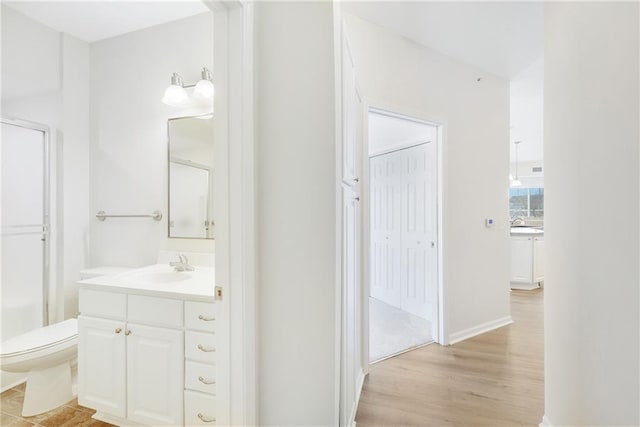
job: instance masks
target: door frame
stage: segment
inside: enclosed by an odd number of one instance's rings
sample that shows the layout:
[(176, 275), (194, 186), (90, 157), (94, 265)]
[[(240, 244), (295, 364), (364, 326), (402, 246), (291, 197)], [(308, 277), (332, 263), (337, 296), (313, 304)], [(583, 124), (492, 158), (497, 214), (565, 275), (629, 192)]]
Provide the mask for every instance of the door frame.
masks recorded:
[[(362, 284), (362, 338), (363, 358), (362, 364), (365, 368), (365, 374), (369, 374), (369, 330), (370, 326), (369, 309), (370, 281), (370, 200), (369, 137), (368, 129), (369, 113), (373, 111), (399, 118), (427, 124), (436, 127), (436, 157), (437, 205), (436, 209), (437, 287), (437, 313), (435, 317), (437, 325), (432, 328), (434, 342), (446, 346), (446, 332), (447, 326), (445, 305), (446, 297), (444, 278), (443, 260), (445, 235), (443, 210), (444, 206), (443, 151), (446, 134), (446, 122), (443, 118), (376, 100), (365, 98), (363, 104), (363, 139), (362, 148), (363, 152), (361, 157), (363, 174), (362, 185), (362, 225), (363, 229), (361, 245), (363, 249)], [(417, 145), (415, 142), (409, 142), (405, 145), (399, 145), (393, 148), (391, 152)]]
[(42, 292), (43, 298), (42, 311), (43, 327), (56, 322), (63, 308), (60, 304), (64, 289), (56, 280), (56, 251), (57, 239), (54, 231), (57, 227), (51, 226), (56, 223), (57, 217), (54, 213), (56, 208), (53, 202), (57, 194), (51, 194), (57, 183), (52, 182), (55, 171), (53, 167), (55, 159), (53, 156), (51, 130), (49, 126), (41, 123), (10, 117), (0, 117), (0, 123), (43, 133), (43, 203), (42, 220), (43, 230), (42, 267), (43, 271), (42, 280)]
[(255, 166), (254, 113), (254, 62), (253, 34), (254, 28), (253, 3), (241, 0), (201, 0), (213, 12), (214, 26), (214, 51), (213, 82), (215, 86), (214, 108), (215, 114), (214, 139), (216, 143), (214, 194), (219, 203), (214, 203), (214, 215), (216, 223), (216, 257), (215, 285), (223, 289), (219, 318), (229, 323), (220, 328), (222, 333), (218, 335), (219, 343), (227, 343), (218, 347), (218, 361), (229, 368), (228, 372), (219, 373), (218, 387), (225, 390), (227, 400), (224, 406), (230, 410), (218, 416), (218, 425), (258, 425), (257, 407), (256, 276)]

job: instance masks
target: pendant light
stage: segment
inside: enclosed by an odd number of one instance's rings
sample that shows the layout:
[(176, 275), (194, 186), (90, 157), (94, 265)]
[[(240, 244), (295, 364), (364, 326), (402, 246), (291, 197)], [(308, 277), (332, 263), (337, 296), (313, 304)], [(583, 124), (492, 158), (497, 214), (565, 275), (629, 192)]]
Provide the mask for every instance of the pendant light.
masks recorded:
[(165, 90), (162, 102), (170, 106), (177, 107), (183, 107), (189, 104), (189, 97), (186, 91), (183, 86), (182, 78), (176, 73), (173, 73), (171, 80), (171, 85)]
[(522, 183), (519, 179), (518, 174), (518, 145), (523, 141), (514, 141), (515, 149), (516, 160), (515, 165), (515, 177), (511, 181), (510, 185), (512, 186), (510, 187), (518, 187), (522, 185)]
[(201, 80), (196, 83), (193, 94), (196, 99), (204, 101), (209, 101), (213, 99), (214, 91), (214, 86), (213, 86), (211, 73), (205, 66), (201, 73)]

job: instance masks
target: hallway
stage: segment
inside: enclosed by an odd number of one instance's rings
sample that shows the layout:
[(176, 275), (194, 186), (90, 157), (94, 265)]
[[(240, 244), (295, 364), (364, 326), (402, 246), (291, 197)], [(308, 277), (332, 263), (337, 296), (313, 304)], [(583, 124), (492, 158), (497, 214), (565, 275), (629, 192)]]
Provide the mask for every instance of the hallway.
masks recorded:
[(543, 289), (531, 291), (512, 291), (511, 296), (511, 305), (513, 324), (448, 347), (430, 345), (372, 365), (364, 385), (356, 418), (358, 427), (380, 425), (428, 426), (457, 425), (463, 426), (480, 425), (503, 426), (524, 425), (539, 425), (544, 414), (543, 307)]

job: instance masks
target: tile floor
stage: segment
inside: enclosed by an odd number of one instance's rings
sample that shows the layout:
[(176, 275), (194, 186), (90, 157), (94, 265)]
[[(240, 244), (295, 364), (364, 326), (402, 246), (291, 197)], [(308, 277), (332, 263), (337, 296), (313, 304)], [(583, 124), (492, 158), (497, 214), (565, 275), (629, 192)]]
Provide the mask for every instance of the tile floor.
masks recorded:
[(371, 297), (370, 302), (370, 343), (369, 360), (373, 362), (412, 348), (428, 343), (432, 341), (431, 330), (431, 323), (427, 320), (404, 311)]
[(22, 405), (24, 396), (25, 384), (21, 384), (0, 394), (0, 426), (20, 427), (25, 426), (58, 427), (112, 427), (112, 425), (91, 418), (95, 411), (81, 406), (77, 404), (77, 398), (64, 405), (45, 413), (31, 417), (21, 417)]

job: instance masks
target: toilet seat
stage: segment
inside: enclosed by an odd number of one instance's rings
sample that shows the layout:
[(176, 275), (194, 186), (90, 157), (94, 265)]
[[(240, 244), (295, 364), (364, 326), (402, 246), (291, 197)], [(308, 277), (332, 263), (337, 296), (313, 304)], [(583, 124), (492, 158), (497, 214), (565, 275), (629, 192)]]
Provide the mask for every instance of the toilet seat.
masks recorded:
[(36, 329), (12, 338), (1, 343), (0, 348), (0, 366), (7, 364), (11, 364), (16, 363), (22, 360), (37, 358), (72, 347), (76, 345), (78, 332), (76, 319), (69, 319), (62, 322)]

